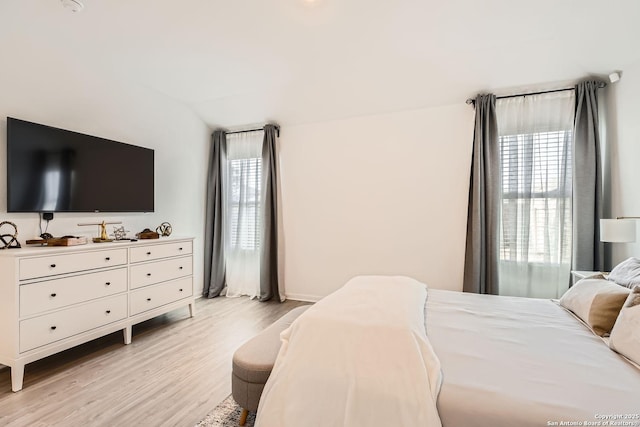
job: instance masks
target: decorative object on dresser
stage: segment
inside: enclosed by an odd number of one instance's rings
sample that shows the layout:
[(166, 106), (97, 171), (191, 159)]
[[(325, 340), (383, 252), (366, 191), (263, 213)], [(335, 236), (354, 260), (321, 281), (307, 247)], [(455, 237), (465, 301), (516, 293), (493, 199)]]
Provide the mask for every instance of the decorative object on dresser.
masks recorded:
[(127, 238), (128, 229), (126, 231), (124, 226), (120, 226), (122, 227), (113, 227), (114, 230), (113, 233), (114, 238), (116, 241), (131, 240)]
[[(17, 239), (18, 232), (17, 227), (14, 223), (8, 221), (4, 221), (0, 223), (0, 249), (16, 249), (22, 247)], [(13, 233), (11, 234), (5, 233), (3, 229), (6, 230), (7, 226), (13, 227)]]
[(172, 232), (172, 227), (170, 223), (168, 222), (164, 222), (156, 228), (156, 232), (160, 234), (161, 236), (166, 237), (170, 236)]
[(140, 239), (157, 239), (160, 237), (159, 233), (153, 231), (147, 228), (145, 228), (145, 229), (135, 235)]
[(88, 239), (86, 237), (78, 236), (65, 236), (58, 238), (49, 235), (50, 237), (39, 239), (35, 239), (27, 240), (25, 244), (29, 245), (52, 246), (69, 246), (84, 245), (88, 243)]
[(189, 306), (190, 316), (194, 316), (192, 238), (171, 238), (158, 242), (132, 242), (113, 244), (47, 248), (33, 247), (12, 251), (0, 251), (0, 269), (3, 273), (0, 279), (0, 363), (11, 367), (12, 391), (22, 390), (24, 365), (118, 330), (123, 330), (125, 344), (130, 344), (133, 325), (181, 307)]
[(99, 226), (100, 228), (99, 232), (100, 236), (92, 239), (94, 243), (104, 243), (111, 242), (114, 240), (109, 238), (106, 229), (106, 225), (115, 224), (123, 224), (120, 221), (116, 222), (107, 222), (103, 221), (100, 223), (79, 223), (78, 226)]

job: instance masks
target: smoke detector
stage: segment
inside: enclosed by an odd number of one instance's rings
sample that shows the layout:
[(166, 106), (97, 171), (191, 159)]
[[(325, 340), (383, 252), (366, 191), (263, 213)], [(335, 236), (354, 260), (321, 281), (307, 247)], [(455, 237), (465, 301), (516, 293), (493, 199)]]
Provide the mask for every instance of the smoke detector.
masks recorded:
[(77, 12), (81, 11), (84, 7), (84, 4), (79, 0), (60, 0), (62, 4), (65, 8), (69, 9), (73, 12)]

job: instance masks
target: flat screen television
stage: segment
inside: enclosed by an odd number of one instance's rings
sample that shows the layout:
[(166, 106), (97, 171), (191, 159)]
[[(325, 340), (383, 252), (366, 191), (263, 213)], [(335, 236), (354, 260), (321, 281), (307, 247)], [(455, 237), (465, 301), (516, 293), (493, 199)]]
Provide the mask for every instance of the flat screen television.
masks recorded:
[(8, 117), (7, 124), (7, 212), (154, 212), (154, 150)]

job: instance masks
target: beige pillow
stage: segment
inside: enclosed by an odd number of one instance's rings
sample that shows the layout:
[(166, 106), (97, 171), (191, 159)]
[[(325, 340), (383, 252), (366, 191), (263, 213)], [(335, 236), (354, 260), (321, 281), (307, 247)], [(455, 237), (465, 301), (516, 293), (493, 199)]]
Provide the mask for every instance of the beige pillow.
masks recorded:
[(630, 292), (630, 289), (625, 288), (607, 280), (586, 278), (581, 280), (574, 285), (564, 294), (560, 300), (561, 305), (574, 313), (582, 320), (599, 336), (605, 336), (610, 332), (615, 323), (621, 308)]
[(640, 286), (636, 285), (626, 300), (611, 333), (609, 344), (610, 348), (618, 352), (637, 364), (640, 364)]

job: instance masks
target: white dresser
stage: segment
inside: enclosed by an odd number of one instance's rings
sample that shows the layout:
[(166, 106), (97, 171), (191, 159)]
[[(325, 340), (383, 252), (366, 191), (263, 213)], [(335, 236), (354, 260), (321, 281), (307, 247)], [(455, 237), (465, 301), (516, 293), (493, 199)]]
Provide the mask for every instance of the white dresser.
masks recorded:
[(24, 370), (26, 364), (118, 330), (123, 330), (125, 344), (130, 344), (132, 325), (181, 307), (189, 305), (190, 315), (194, 316), (192, 238), (164, 238), (156, 240), (142, 240), (135, 242), (92, 244), (69, 247), (33, 247), (0, 251), (0, 363), (11, 367), (12, 391), (22, 390)]

